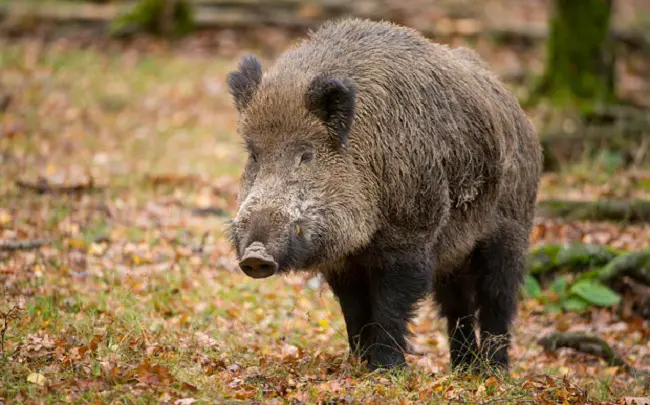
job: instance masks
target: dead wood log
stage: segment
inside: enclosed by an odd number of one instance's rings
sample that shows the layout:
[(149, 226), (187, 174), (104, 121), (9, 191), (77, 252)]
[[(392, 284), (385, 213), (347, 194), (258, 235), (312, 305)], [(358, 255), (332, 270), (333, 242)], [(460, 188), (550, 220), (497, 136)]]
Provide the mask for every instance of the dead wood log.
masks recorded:
[(542, 217), (553, 218), (559, 217), (574, 220), (615, 221), (620, 221), (632, 223), (646, 223), (650, 222), (650, 201), (642, 200), (616, 200), (584, 201), (562, 200), (550, 199), (537, 202), (537, 214)]
[(650, 249), (634, 252), (621, 251), (602, 245), (573, 243), (566, 245), (550, 244), (534, 248), (529, 254), (527, 264), (527, 272), (541, 283), (548, 285), (560, 273), (571, 273), (581, 277), (592, 278), (607, 286), (623, 297), (620, 309), (625, 318), (635, 314), (650, 320)]
[(52, 184), (46, 179), (41, 177), (34, 183), (22, 180), (16, 180), (15, 183), (19, 188), (30, 190), (39, 194), (76, 194), (98, 190), (100, 187), (96, 186), (92, 177), (89, 178), (87, 182), (83, 183), (67, 185), (58, 185)]
[(530, 274), (542, 278), (547, 278), (553, 276), (555, 272), (565, 269), (570, 272), (575, 273), (579, 273), (592, 268), (599, 268), (606, 265), (616, 258), (619, 252), (609, 247), (595, 244), (586, 244), (576, 243), (567, 245), (550, 244), (538, 247), (532, 250), (529, 255), (528, 266)]
[(650, 287), (650, 250), (642, 250), (644, 251), (626, 253), (618, 256), (613, 259), (599, 271), (599, 279), (606, 284), (611, 284), (615, 279), (619, 279), (623, 276), (627, 276)]
[(581, 273), (585, 271), (597, 271), (597, 278), (603, 283), (609, 285), (623, 277), (629, 277), (642, 284), (650, 286), (650, 249), (632, 252), (620, 251), (607, 246), (592, 244), (584, 244), (577, 243), (566, 245), (550, 244), (533, 249), (529, 254), (527, 267), (530, 274), (536, 277), (548, 277), (563, 269), (573, 273)]
[(551, 123), (548, 128), (540, 130), (540, 140), (543, 145), (545, 170), (551, 171), (557, 168), (562, 161), (570, 161), (574, 157), (581, 155), (586, 150), (597, 150), (604, 149), (623, 152), (626, 164), (640, 164), (648, 158), (648, 149), (650, 145), (650, 115), (647, 109), (630, 104), (625, 104), (603, 106), (580, 116), (574, 116), (572, 129), (566, 131), (565, 127), (568, 117), (561, 114), (556, 117), (551, 117)]
[(199, 216), (215, 216), (224, 217), (228, 216), (228, 212), (222, 208), (218, 207), (206, 207), (202, 208), (195, 208), (191, 210), (192, 214), (192, 215)]
[(7, 251), (30, 250), (37, 249), (52, 242), (47, 239), (40, 239), (38, 240), (0, 240), (0, 251)]
[(649, 377), (650, 373), (645, 370), (639, 370), (632, 366), (609, 345), (606, 341), (599, 337), (589, 335), (579, 332), (554, 332), (541, 338), (538, 342), (546, 351), (555, 351), (560, 348), (570, 348), (580, 352), (596, 356), (605, 360), (609, 366), (613, 366), (622, 367), (623, 370), (633, 375)]

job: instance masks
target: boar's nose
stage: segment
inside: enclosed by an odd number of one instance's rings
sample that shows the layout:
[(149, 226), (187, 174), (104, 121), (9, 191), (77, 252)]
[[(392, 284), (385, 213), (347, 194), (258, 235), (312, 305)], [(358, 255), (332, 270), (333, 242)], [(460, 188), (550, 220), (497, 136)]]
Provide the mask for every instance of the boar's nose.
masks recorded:
[(259, 242), (254, 242), (246, 249), (239, 264), (240, 267), (245, 274), (253, 278), (265, 278), (274, 274), (278, 270), (278, 265), (272, 256), (268, 254), (264, 245)]

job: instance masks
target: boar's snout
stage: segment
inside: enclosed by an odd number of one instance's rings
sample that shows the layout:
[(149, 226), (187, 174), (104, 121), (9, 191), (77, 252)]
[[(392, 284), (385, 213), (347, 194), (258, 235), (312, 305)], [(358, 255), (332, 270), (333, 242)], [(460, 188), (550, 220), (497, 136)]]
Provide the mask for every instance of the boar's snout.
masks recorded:
[(278, 265), (272, 256), (268, 254), (264, 245), (259, 242), (254, 242), (245, 250), (239, 265), (243, 272), (250, 277), (255, 278), (265, 278), (274, 274), (278, 270)]

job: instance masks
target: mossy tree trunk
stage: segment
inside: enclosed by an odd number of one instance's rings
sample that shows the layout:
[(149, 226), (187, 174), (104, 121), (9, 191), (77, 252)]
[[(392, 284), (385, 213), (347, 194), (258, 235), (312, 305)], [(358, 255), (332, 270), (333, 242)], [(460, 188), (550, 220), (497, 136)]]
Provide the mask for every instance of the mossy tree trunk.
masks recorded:
[(115, 35), (123, 35), (143, 31), (152, 33), (168, 37), (174, 37), (183, 35), (188, 33), (193, 29), (194, 23), (194, 19), (192, 6), (188, 0), (138, 0), (134, 5), (130, 12), (120, 16), (113, 21), (111, 27), (111, 32)]
[(612, 0), (554, 0), (554, 11), (550, 23), (550, 34), (547, 47), (547, 65), (535, 98), (547, 98), (557, 106), (574, 106), (589, 110), (597, 105), (611, 102), (614, 97), (614, 70), (613, 45), (610, 35), (610, 20), (612, 9)]

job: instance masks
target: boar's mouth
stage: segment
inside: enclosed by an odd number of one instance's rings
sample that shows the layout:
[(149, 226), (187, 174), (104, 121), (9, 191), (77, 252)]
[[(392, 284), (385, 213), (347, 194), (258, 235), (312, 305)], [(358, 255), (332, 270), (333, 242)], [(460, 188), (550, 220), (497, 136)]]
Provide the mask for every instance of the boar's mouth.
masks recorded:
[(279, 267), (273, 256), (269, 254), (263, 244), (259, 242), (254, 242), (245, 250), (239, 265), (243, 272), (250, 277), (255, 278), (265, 278), (275, 274)]

